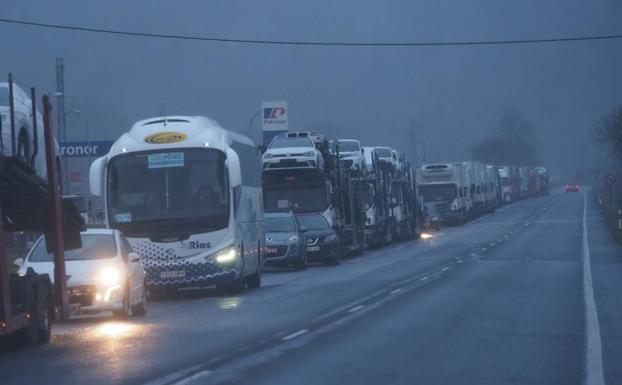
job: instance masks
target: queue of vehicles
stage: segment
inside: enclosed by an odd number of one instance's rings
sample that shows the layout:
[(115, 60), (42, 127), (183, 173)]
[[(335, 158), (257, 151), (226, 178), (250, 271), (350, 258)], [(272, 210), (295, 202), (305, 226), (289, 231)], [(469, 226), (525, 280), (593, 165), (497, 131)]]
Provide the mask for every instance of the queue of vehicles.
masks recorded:
[(430, 164), (423, 165), (417, 168), (417, 179), (418, 189), (427, 212), (431, 212), (444, 223), (459, 224), (484, 214), (492, 212), (500, 205), (526, 198), (549, 194), (549, 177), (545, 167), (523, 167), (487, 165), (472, 161), (461, 162)]
[[(360, 254), (367, 248), (383, 247), (391, 242), (416, 238), (425, 229), (439, 229), (442, 222), (460, 222), (495, 209), (499, 204), (548, 191), (548, 178), (543, 168), (498, 167), (472, 162), (423, 165), (415, 169), (395, 150), (389, 147), (363, 147), (357, 139), (330, 139), (316, 132), (294, 131), (274, 137), (262, 153), (249, 138), (223, 128), (212, 119), (199, 116), (168, 116), (141, 120), (114, 142), (109, 152), (92, 163), (89, 176), (91, 194), (103, 198), (106, 230), (89, 230), (80, 234), (80, 241), (67, 255), (67, 296), (79, 315), (111, 310), (118, 317), (146, 314), (146, 294), (192, 287), (214, 286), (227, 293), (260, 286), (263, 265), (304, 269), (310, 261), (336, 265), (346, 256)], [(55, 266), (43, 235), (24, 259), (17, 261), (20, 276), (36, 271), (50, 276)], [(17, 142), (15, 155), (38, 171), (38, 177), (44, 178), (47, 168), (38, 166), (37, 148), (41, 139), (36, 129), (26, 129)], [(85, 203), (80, 195), (65, 200)], [(39, 117), (35, 114), (32, 125), (36, 127)]]

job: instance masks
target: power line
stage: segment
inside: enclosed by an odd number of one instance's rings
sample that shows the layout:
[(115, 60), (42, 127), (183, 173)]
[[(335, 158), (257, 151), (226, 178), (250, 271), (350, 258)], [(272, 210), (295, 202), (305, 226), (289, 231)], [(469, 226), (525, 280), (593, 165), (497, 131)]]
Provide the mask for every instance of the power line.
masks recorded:
[(116, 30), (43, 23), (12, 19), (0, 18), (1, 23), (29, 26), (44, 28), (76, 31), (106, 34), (141, 37), (199, 41), (242, 44), (267, 45), (316, 46), (339, 46), (362, 47), (412, 47), (435, 46), (463, 46), (486, 45), (510, 45), (589, 41), (621, 39), (622, 35), (605, 35), (577, 36), (553, 38), (502, 40), (458, 41), (389, 42), (340, 42), (318, 41), (274, 40), (239, 39), (204, 36), (167, 34)]

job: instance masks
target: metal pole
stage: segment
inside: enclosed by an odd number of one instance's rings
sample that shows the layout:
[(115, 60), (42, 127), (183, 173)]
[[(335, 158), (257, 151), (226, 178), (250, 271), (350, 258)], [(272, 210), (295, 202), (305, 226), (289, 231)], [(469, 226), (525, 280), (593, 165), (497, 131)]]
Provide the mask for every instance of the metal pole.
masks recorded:
[(248, 127), (248, 135), (252, 140), (252, 125), (254, 122), (254, 121), (261, 112), (261, 109), (255, 112), (255, 113), (249, 122)]
[(9, 73), (9, 94), (10, 116), (11, 142), (12, 156), (17, 156), (16, 148), (15, 125), (14, 97), (13, 82), (13, 78), (11, 73)]
[(32, 115), (33, 133), (33, 152), (31, 157), (30, 162), (33, 167), (35, 166), (35, 160), (38, 153), (38, 129), (36, 101), (35, 87), (31, 87), (31, 104), (32, 102), (31, 111)]
[(618, 231), (622, 231), (622, 210), (619, 209), (618, 212)]
[(50, 115), (52, 108), (47, 95), (43, 95), (43, 104), (44, 112), (43, 116), (47, 171), (49, 204), (51, 220), (49, 224), (50, 230), (47, 235), (51, 237), (51, 242), (54, 259), (54, 282), (55, 288), (54, 293), (56, 306), (60, 309), (59, 319), (65, 321), (68, 317), (68, 305), (66, 287), (66, 280), (64, 250), (64, 234), (62, 225), (61, 208), (61, 198), (59, 192), (59, 182), (54, 141), (53, 129), (51, 124)]

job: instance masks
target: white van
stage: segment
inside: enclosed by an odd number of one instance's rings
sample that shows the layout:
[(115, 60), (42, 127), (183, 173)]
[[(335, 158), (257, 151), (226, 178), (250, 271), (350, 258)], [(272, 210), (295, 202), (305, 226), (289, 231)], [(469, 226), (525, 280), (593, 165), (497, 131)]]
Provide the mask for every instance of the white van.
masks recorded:
[(244, 286), (257, 287), (261, 285), (261, 271), (265, 244), (260, 153), (249, 138), (224, 129), (207, 117), (172, 116), (147, 119), (138, 122), (115, 142), (107, 155), (99, 158), (90, 166), (91, 194), (104, 197), (107, 226), (123, 231), (134, 251), (142, 257), (147, 275), (147, 287), (158, 289), (215, 285), (220, 288), (232, 291), (239, 290)]

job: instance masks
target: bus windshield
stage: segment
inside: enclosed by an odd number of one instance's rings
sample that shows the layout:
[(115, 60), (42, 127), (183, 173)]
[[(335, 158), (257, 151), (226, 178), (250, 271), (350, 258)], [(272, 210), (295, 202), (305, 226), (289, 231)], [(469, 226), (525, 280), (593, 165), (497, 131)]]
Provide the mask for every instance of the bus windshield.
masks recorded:
[(426, 202), (440, 200), (450, 201), (456, 198), (457, 195), (456, 186), (455, 184), (430, 184), (428, 185), (420, 185), (419, 190), (420, 194)]
[(112, 159), (109, 168), (109, 216), (111, 225), (126, 232), (145, 231), (145, 225), (151, 228), (160, 224), (167, 224), (175, 228), (185, 225), (192, 228), (194, 233), (217, 230), (227, 227), (229, 222), (229, 193), (224, 162), (224, 154), (220, 151), (212, 149), (175, 149), (173, 150), (143, 152), (124, 155)]
[(264, 192), (264, 205), (266, 211), (276, 211), (286, 209), (299, 213), (320, 212), (324, 211), (327, 206), (325, 187), (323, 184), (316, 187), (307, 187), (303, 189), (289, 189), (285, 188), (277, 189), (266, 189)]

